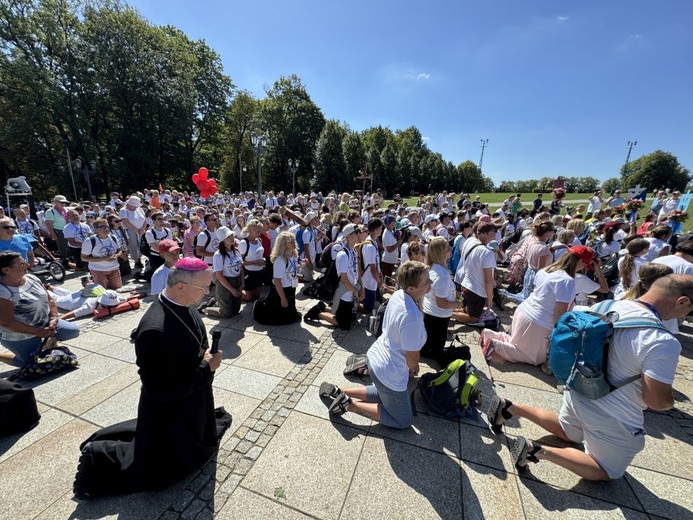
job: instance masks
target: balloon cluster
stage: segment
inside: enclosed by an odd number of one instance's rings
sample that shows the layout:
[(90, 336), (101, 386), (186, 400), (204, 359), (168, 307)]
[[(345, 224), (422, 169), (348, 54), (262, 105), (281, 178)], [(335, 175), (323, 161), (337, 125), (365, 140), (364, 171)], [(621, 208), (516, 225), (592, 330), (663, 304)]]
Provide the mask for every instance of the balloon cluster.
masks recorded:
[(207, 199), (212, 195), (217, 193), (218, 191), (215, 179), (208, 179), (209, 172), (207, 168), (202, 167), (197, 171), (199, 172), (192, 175), (192, 180), (200, 192), (200, 196), (205, 199)]

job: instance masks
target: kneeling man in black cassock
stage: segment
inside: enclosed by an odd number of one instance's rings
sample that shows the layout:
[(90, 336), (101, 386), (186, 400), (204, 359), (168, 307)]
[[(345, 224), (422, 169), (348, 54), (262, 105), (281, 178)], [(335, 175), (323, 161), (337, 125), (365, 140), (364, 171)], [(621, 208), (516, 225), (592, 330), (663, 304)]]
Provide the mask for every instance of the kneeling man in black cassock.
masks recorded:
[(219, 441), (231, 424), (231, 416), (222, 408), (215, 409), (212, 388), (214, 372), (221, 364), (221, 352), (212, 355), (209, 348), (205, 326), (195, 306), (207, 292), (211, 281), (211, 273), (205, 261), (195, 258), (182, 258), (170, 269), (166, 288), (155, 300), (142, 318), (135, 332), (135, 346), (142, 385), (137, 418), (105, 428), (95, 433), (80, 446), (82, 451), (74, 487), (75, 495), (83, 498), (163, 488), (172, 484), (205, 464), (217, 450)]

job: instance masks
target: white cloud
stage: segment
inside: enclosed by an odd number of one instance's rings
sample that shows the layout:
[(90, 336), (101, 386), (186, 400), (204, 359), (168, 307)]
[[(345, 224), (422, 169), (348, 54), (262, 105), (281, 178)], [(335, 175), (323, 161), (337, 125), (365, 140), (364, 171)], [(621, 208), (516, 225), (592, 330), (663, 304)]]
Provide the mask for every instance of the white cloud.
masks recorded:
[(427, 80), (430, 78), (430, 74), (428, 73), (421, 73), (417, 75), (416, 79), (419, 80), (423, 80), (421, 79)]
[(431, 138), (426, 136), (422, 136), (422, 140), (425, 141), (430, 141), (431, 139)]
[(559, 22), (563, 22), (568, 20), (571, 18), (568, 16), (557, 16), (557, 19)]
[(643, 39), (643, 36), (639, 34), (630, 35), (623, 41), (617, 45), (616, 49), (621, 52), (624, 52), (628, 50), (639, 41)]

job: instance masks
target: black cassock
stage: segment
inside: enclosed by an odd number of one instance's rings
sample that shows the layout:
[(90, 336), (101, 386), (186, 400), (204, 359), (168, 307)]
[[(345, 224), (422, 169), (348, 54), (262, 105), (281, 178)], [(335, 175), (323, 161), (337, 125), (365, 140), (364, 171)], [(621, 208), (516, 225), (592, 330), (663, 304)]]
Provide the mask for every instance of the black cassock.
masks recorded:
[(223, 408), (215, 409), (212, 388), (213, 374), (203, 356), (208, 344), (205, 327), (196, 309), (178, 305), (162, 295), (153, 302), (141, 320), (136, 332), (136, 353), (142, 385), (137, 418), (102, 429), (92, 435), (81, 445), (82, 453), (75, 482), (75, 494), (84, 497), (158, 489), (168, 486), (200, 467), (216, 452), (219, 440), (231, 424), (231, 417)]

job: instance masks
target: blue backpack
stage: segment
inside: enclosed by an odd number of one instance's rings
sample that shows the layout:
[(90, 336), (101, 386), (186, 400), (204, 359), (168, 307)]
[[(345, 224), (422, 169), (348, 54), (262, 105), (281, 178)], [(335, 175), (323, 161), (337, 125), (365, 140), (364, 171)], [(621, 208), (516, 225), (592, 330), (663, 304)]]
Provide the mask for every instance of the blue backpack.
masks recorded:
[(459, 244), (462, 239), (462, 235), (460, 233), (455, 239), (452, 246), (453, 250), (452, 256), (449, 261), (449, 268), (453, 275), (453, 277), (456, 272), (460, 261), (460, 251)]
[[(659, 320), (644, 318), (629, 318), (619, 319), (617, 314), (608, 312), (614, 303), (612, 299), (597, 305), (588, 311), (572, 311), (564, 313), (554, 327), (550, 338), (549, 365), (559, 383), (589, 399), (599, 399), (617, 388), (608, 382), (608, 356), (614, 329), (629, 328), (651, 327), (663, 330), (667, 330)], [(639, 380), (640, 374), (627, 380), (624, 385)]]

